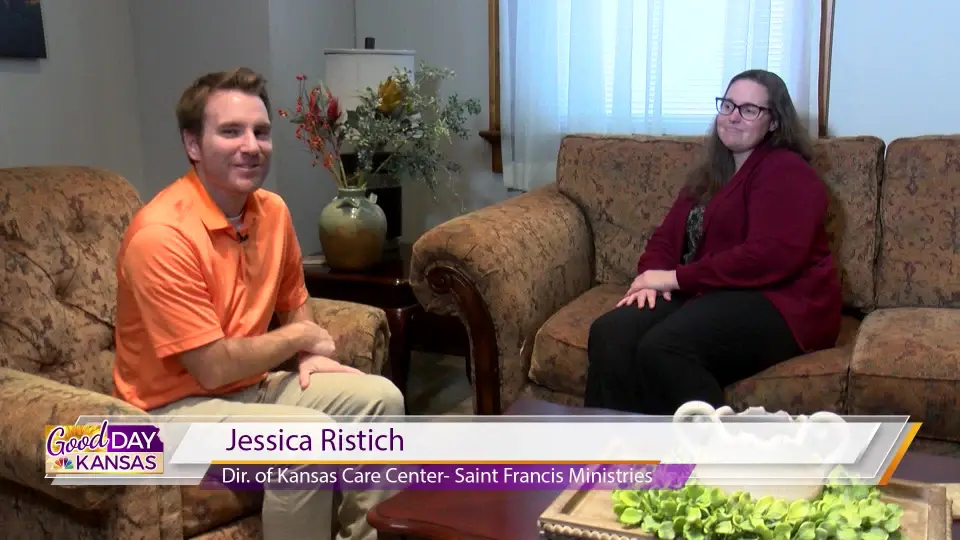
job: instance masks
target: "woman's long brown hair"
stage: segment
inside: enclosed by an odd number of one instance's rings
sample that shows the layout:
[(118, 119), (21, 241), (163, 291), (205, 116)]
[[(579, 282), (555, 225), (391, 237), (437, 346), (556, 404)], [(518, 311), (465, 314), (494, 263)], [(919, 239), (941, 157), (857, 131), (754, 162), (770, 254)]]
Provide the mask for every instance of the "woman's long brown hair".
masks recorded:
[[(812, 158), (813, 144), (805, 126), (801, 122), (784, 81), (777, 75), (769, 71), (756, 69), (742, 72), (731, 79), (726, 90), (738, 80), (749, 80), (761, 85), (767, 90), (769, 106), (772, 111), (772, 120), (777, 122), (776, 128), (767, 135), (765, 142), (772, 147), (792, 150), (809, 162)], [(715, 120), (705, 143), (705, 153), (700, 163), (688, 174), (685, 184), (688, 194), (701, 203), (705, 203), (733, 176), (735, 169), (733, 154), (722, 142), (717, 134)]]

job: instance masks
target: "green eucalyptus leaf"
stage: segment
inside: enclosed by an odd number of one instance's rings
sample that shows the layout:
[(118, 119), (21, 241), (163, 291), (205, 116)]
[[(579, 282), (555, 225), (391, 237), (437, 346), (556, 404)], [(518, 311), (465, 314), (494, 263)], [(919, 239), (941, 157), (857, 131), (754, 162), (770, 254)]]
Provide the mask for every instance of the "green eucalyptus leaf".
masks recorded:
[(773, 530), (773, 534), (774, 538), (785, 538), (789, 539), (793, 531), (793, 527), (789, 524), (784, 522), (780, 522), (774, 526)]
[(790, 505), (787, 512), (786, 519), (790, 521), (797, 521), (805, 519), (809, 515), (810, 507), (809, 501), (801, 499), (793, 501)]
[(742, 515), (734, 515), (731, 520), (735, 529), (735, 530), (742, 531), (751, 532), (753, 531), (753, 527), (750, 521), (749, 517)]
[(871, 500), (869, 501), (861, 501), (859, 512), (861, 519), (872, 523), (883, 522), (885, 515), (885, 505), (876, 501)]
[(735, 531), (732, 521), (727, 520), (717, 523), (713, 531), (718, 534), (725, 535), (731, 534)]
[(627, 506), (634, 507), (640, 506), (641, 498), (637, 491), (631, 490), (624, 490), (619, 492), (619, 502)]
[(687, 521), (684, 516), (678, 516), (673, 519), (672, 525), (675, 531), (682, 532), (687, 523)]
[(901, 517), (904, 511), (902, 507), (893, 503), (886, 503), (886, 510), (887, 514), (891, 517)]
[(666, 522), (661, 524), (657, 530), (657, 534), (658, 538), (665, 540), (673, 540), (676, 536), (676, 532), (674, 526), (672, 522)]
[(768, 510), (775, 500), (772, 496), (766, 496), (759, 499), (756, 503), (754, 510), (754, 514), (762, 516)]
[(807, 521), (800, 524), (800, 525), (791, 537), (796, 540), (816, 540), (817, 536), (817, 532), (815, 524), (811, 521)]
[(862, 520), (856, 508), (854, 507), (844, 510), (841, 514), (841, 522), (845, 524), (854, 529), (860, 528), (862, 524)]
[(636, 508), (628, 507), (620, 514), (619, 518), (620, 522), (630, 526), (636, 525), (640, 523), (644, 520), (644, 515), (638, 510)]
[(863, 532), (860, 536), (861, 540), (888, 540), (890, 534), (885, 530), (879, 527), (875, 527)]
[(789, 506), (787, 502), (782, 500), (775, 500), (766, 511), (764, 514), (765, 519), (779, 520), (786, 516), (789, 509)]
[(683, 538), (686, 540), (705, 540), (706, 536), (702, 528), (696, 524), (691, 522), (687, 522), (684, 526), (682, 530)]
[(857, 530), (853, 528), (849, 527), (844, 527), (838, 529), (835, 534), (836, 540), (855, 540), (859, 537)]

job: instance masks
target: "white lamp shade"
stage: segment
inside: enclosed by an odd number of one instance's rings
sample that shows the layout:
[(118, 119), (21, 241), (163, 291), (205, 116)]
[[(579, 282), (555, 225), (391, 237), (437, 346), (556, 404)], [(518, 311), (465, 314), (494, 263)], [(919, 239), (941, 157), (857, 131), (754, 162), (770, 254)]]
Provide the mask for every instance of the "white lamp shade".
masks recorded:
[(398, 69), (407, 70), (412, 74), (415, 70), (415, 52), (408, 50), (346, 49), (330, 49), (324, 51), (325, 61), (325, 70), (324, 83), (335, 97), (339, 98), (342, 111), (349, 111), (354, 109), (361, 103), (357, 96), (368, 88), (375, 89)]

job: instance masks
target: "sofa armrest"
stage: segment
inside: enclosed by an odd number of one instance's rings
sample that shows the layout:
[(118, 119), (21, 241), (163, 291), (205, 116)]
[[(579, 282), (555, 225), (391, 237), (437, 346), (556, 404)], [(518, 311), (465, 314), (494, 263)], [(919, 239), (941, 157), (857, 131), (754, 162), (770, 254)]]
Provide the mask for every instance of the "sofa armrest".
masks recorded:
[(390, 332), (385, 312), (378, 308), (361, 304), (324, 299), (310, 298), (308, 302), (313, 314), (313, 320), (330, 332), (336, 344), (338, 360), (367, 373), (380, 375), (386, 362)]
[(411, 281), (416, 296), (427, 311), (459, 315), (468, 330), (474, 374), (476, 409), (479, 414), (497, 414), (513, 401), (526, 381), (533, 339), (544, 322), (560, 308), (590, 288), (592, 281), (593, 248), (590, 227), (578, 206), (552, 184), (448, 221), (425, 233), (413, 246)]
[(180, 486), (138, 485), (134, 486), (55, 486), (45, 476), (44, 430), (46, 425), (73, 424), (83, 415), (104, 416), (113, 415), (146, 416), (145, 412), (110, 396), (76, 388), (23, 372), (0, 367), (0, 408), (4, 413), (0, 418), (0, 477), (33, 491), (40, 492), (77, 509), (123, 516), (108, 524), (121, 538), (120, 529), (129, 528), (129, 537), (146, 538), (166, 538), (179, 527), (182, 532)]

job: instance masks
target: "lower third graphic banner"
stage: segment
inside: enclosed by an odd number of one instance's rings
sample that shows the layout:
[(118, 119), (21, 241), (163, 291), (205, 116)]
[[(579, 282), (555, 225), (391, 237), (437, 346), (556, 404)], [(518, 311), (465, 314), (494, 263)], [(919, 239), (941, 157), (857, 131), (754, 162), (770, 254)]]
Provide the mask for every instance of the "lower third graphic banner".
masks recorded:
[(905, 417), (763, 417), (742, 422), (711, 419), (691, 423), (668, 417), (595, 416), (535, 417), (446, 417), (344, 418), (311, 421), (312, 417), (261, 418), (133, 417), (81, 417), (75, 425), (48, 425), (43, 441), (46, 475), (56, 485), (199, 485), (240, 490), (281, 489), (338, 489), (509, 490), (564, 489), (576, 485), (602, 489), (676, 489), (691, 481), (714, 486), (775, 485), (825, 485), (839, 466), (844, 474), (867, 484), (886, 484), (920, 427)]

